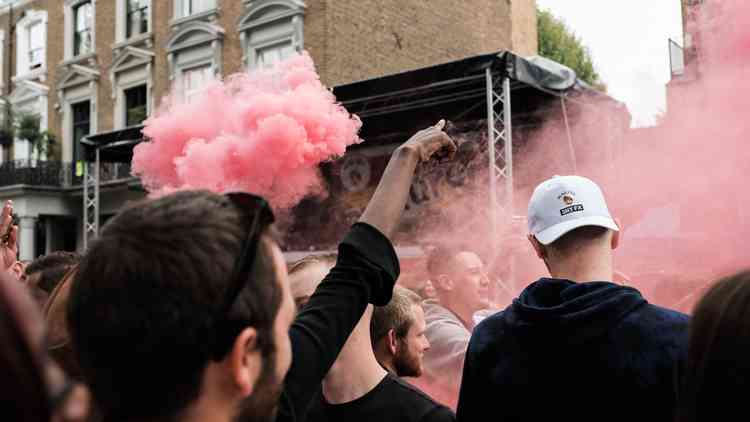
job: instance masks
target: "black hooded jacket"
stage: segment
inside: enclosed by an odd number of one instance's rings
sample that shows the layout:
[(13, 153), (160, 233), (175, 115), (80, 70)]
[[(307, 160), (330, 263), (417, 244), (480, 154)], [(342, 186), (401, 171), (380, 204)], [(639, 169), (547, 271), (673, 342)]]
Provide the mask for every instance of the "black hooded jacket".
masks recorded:
[(636, 289), (607, 282), (576, 283), (569, 280), (543, 278), (527, 287), (507, 309), (488, 318), (475, 328), (467, 352), (457, 412), (458, 420), (534, 421), (565, 420), (588, 421), (620, 421), (649, 420), (672, 421), (676, 395), (678, 367), (686, 354), (688, 317), (680, 313), (649, 304)]

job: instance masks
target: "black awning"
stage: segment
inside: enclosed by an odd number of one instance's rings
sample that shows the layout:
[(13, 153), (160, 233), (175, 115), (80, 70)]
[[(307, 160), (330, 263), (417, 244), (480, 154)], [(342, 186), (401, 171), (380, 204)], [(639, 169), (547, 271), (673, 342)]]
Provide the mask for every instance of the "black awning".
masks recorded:
[(361, 147), (374, 144), (385, 144), (403, 141), (403, 135), (423, 128), (443, 118), (455, 122), (476, 122), (487, 118), (487, 93), (486, 70), (490, 68), (495, 84), (506, 77), (510, 78), (512, 95), (511, 104), (514, 124), (538, 125), (548, 107), (559, 107), (559, 102), (552, 101), (562, 95), (571, 96), (587, 93), (592, 97), (616, 102), (577, 79), (575, 73), (566, 67), (546, 59), (538, 57), (527, 59), (506, 51), (491, 53), (340, 86), (333, 91), (337, 99), (348, 111), (361, 117), (364, 124), (360, 136), (367, 141)]
[(131, 163), (133, 152), (133, 147), (137, 144), (143, 141), (143, 125), (135, 125), (119, 130), (104, 132), (88, 136), (81, 140), (85, 156), (85, 161), (94, 161), (96, 158), (96, 150), (99, 149), (100, 161), (105, 162), (118, 162)]

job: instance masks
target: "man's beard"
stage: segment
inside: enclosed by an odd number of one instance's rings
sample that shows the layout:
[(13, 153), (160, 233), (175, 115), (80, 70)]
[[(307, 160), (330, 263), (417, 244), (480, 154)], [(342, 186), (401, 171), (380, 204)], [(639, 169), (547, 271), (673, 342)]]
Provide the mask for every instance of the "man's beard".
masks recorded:
[(275, 421), (278, 409), (279, 399), (281, 395), (283, 383), (276, 375), (276, 355), (275, 350), (271, 350), (264, 358), (263, 368), (259, 378), (256, 383), (256, 388), (252, 395), (243, 400), (239, 407), (239, 411), (235, 419), (236, 422), (271, 422)]
[(399, 346), (393, 360), (394, 369), (396, 370), (396, 374), (401, 377), (418, 377), (422, 375), (422, 367), (419, 356), (410, 354), (409, 352), (408, 345), (405, 341), (399, 340)]

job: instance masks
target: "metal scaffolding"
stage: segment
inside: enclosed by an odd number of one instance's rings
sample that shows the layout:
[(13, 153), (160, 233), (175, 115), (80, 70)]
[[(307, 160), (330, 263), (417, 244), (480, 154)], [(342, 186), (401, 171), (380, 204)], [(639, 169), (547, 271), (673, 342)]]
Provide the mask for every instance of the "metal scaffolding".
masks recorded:
[(100, 176), (100, 151), (97, 147), (95, 150), (95, 160), (93, 163), (88, 161), (84, 162), (83, 195), (84, 207), (84, 233), (83, 238), (84, 250), (86, 250), (90, 244), (97, 235), (99, 230), (100, 202), (100, 186), (99, 182)]
[[(512, 142), (511, 80), (507, 75), (494, 75), (491, 68), (485, 69), (486, 87), (488, 156), (489, 160), (489, 216), (492, 234), (492, 261), (497, 260), (499, 252), (500, 225), (504, 223), (511, 226), (514, 209), (513, 155)], [(512, 258), (509, 264), (509, 277), (512, 281), (514, 277), (514, 266)], [(507, 221), (499, 221), (503, 215)]]

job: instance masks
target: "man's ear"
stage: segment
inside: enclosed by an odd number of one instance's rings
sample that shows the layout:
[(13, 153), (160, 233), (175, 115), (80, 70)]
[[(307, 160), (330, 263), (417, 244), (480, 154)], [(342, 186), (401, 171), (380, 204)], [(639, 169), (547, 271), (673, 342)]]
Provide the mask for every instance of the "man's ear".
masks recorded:
[(243, 397), (248, 397), (253, 393), (256, 383), (260, 375), (263, 363), (261, 353), (258, 347), (257, 330), (252, 327), (247, 327), (241, 331), (235, 340), (229, 354), (225, 360), (231, 372), (232, 379)]
[(540, 259), (545, 260), (547, 256), (547, 252), (544, 246), (538, 241), (534, 235), (530, 234), (527, 237), (532, 246), (535, 251), (536, 254)]
[(444, 291), (448, 291), (453, 289), (453, 280), (449, 276), (445, 274), (440, 274), (433, 283), (434, 287)]
[(387, 334), (386, 340), (387, 344), (387, 348), (390, 353), (390, 354), (395, 356), (397, 352), (398, 343), (396, 335), (394, 329), (390, 329)]
[(616, 218), (615, 217), (615, 222), (619, 228), (619, 231), (613, 231), (613, 235), (611, 241), (611, 248), (614, 250), (618, 248), (620, 242), (621, 236), (623, 230), (623, 226), (620, 220)]

